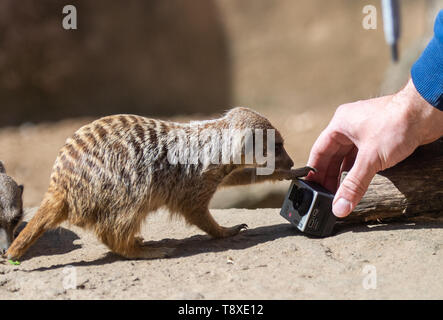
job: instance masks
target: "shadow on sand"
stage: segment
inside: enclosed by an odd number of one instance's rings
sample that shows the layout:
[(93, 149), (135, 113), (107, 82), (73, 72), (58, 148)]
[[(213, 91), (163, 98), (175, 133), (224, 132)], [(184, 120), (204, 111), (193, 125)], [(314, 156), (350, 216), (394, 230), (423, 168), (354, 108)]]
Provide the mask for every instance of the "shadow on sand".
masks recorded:
[[(287, 223), (258, 227), (253, 229), (249, 229), (234, 237), (225, 239), (214, 239), (206, 235), (197, 235), (182, 239), (165, 239), (158, 241), (151, 241), (145, 242), (145, 246), (156, 247), (169, 247), (176, 248), (174, 255), (170, 259), (174, 259), (196, 255), (209, 252), (221, 252), (229, 250), (240, 250), (247, 249), (266, 242), (288, 237), (295, 237), (306, 236), (293, 226)], [(66, 253), (79, 248), (81, 246), (73, 244), (73, 241), (79, 238), (76, 234), (66, 229), (46, 233), (24, 257), (43, 255), (50, 255)], [(436, 228), (443, 228), (443, 224), (436, 222), (392, 222), (388, 224), (371, 225), (361, 224), (342, 224), (338, 223), (335, 230), (334, 236), (349, 232), (371, 232), (395, 230), (425, 229)], [(69, 262), (48, 267), (43, 267), (26, 271), (26, 272), (39, 271), (44, 271), (73, 266), (79, 267), (86, 266), (98, 266), (124, 260), (121, 256), (110, 252), (97, 259), (89, 261)], [(313, 239), (319, 239), (314, 237), (309, 237)]]

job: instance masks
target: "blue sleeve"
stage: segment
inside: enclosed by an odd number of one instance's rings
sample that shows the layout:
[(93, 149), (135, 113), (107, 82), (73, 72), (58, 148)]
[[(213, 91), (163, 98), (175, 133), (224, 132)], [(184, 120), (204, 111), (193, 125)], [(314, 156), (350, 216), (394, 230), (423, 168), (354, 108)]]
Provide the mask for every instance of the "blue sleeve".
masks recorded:
[(435, 107), (442, 111), (443, 111), (443, 10), (440, 10), (435, 22), (434, 31), (434, 36), (420, 57), (411, 68), (411, 78), (417, 90), (425, 100)]

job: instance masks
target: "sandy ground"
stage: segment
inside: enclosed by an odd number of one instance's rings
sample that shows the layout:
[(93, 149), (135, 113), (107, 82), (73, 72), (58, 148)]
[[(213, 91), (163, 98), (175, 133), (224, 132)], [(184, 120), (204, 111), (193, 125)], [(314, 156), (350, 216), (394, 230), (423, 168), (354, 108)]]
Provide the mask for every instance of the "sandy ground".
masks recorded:
[(250, 228), (239, 235), (229, 239), (213, 240), (194, 227), (189, 227), (179, 220), (170, 221), (166, 213), (158, 213), (149, 217), (142, 231), (145, 240), (151, 244), (177, 248), (173, 258), (152, 260), (125, 260), (113, 254), (90, 233), (76, 227), (64, 225), (59, 229), (47, 233), (27, 252), (19, 266), (12, 266), (4, 261), (0, 262), (0, 297), (4, 299), (227, 299), (408, 299), (443, 299), (443, 275), (440, 270), (443, 263), (443, 225), (421, 224), (398, 224), (363, 226), (339, 226), (336, 235), (325, 239), (310, 238), (301, 234), (281, 217), (277, 209), (232, 209), (228, 210), (213, 210), (213, 214), (219, 223), (227, 226), (246, 222)]

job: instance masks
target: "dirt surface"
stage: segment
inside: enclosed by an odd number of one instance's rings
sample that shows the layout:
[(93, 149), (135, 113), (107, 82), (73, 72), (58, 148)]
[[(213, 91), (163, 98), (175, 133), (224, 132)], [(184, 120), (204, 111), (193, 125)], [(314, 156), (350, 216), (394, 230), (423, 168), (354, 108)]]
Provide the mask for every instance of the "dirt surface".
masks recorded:
[(227, 210), (212, 210), (216, 220), (225, 226), (243, 223), (249, 224), (249, 229), (230, 239), (213, 240), (194, 227), (189, 227), (179, 220), (170, 221), (167, 214), (159, 213), (149, 217), (142, 231), (144, 238), (150, 245), (176, 247), (175, 256), (167, 259), (149, 260), (125, 260), (113, 254), (90, 233), (78, 228), (65, 225), (58, 229), (47, 233), (27, 252), (19, 266), (13, 266), (1, 259), (0, 264), (0, 297), (4, 299), (233, 299), (350, 299), (443, 299), (443, 277), (441, 270), (443, 259), (443, 225), (421, 224), (397, 224), (349, 227), (339, 227), (336, 235), (323, 239), (310, 238), (301, 234), (281, 217), (277, 209), (248, 210), (242, 209)]

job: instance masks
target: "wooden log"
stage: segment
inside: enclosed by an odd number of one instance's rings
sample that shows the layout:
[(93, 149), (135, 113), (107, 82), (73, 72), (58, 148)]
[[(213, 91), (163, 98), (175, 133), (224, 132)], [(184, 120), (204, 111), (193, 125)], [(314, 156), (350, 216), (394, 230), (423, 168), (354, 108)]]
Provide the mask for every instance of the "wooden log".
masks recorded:
[(409, 157), (395, 166), (379, 173), (375, 176), (370, 185), (368, 190), (360, 202), (351, 215), (344, 219), (345, 222), (361, 222), (395, 220), (426, 221), (439, 221), (443, 222), (443, 138), (433, 143), (420, 147)]

